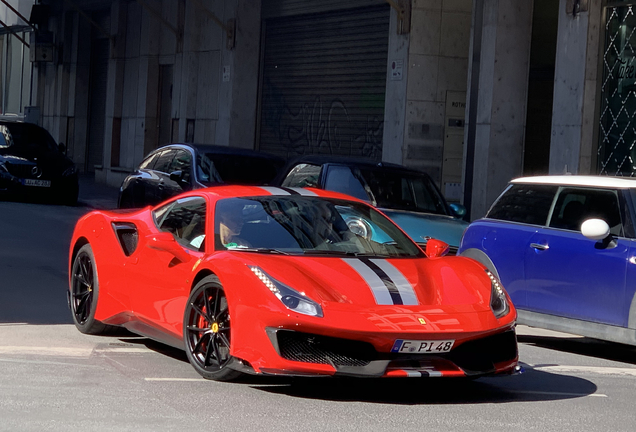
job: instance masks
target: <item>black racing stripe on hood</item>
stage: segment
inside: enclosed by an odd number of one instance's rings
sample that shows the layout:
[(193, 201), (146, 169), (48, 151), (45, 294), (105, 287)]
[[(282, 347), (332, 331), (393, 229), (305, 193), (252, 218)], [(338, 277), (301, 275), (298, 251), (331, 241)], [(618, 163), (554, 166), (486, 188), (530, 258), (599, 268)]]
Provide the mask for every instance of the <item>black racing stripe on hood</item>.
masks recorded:
[(393, 280), (379, 267), (368, 258), (360, 258), (360, 261), (364, 263), (368, 267), (380, 278), (385, 285), (388, 290), (392, 300), (395, 305), (403, 305), (403, 300)]

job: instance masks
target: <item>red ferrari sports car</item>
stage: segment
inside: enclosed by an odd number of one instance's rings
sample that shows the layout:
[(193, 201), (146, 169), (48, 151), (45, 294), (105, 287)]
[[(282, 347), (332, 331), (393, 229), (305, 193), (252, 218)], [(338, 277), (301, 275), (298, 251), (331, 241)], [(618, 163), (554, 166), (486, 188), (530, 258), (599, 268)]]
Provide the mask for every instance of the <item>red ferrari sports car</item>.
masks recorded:
[(187, 192), (157, 206), (133, 211), (93, 211), (78, 221), (71, 241), (69, 304), (76, 327), (83, 333), (98, 334), (120, 327), (184, 350), (194, 369), (205, 378), (229, 381), (244, 373), (271, 375), (342, 375), (366, 377), (478, 376), (515, 373), (518, 359), (515, 325), (516, 311), (496, 277), (477, 261), (464, 257), (444, 256), (448, 245), (432, 239), (423, 251), (389, 219), (369, 205), (342, 194), (315, 189), (238, 186), (224, 186)]

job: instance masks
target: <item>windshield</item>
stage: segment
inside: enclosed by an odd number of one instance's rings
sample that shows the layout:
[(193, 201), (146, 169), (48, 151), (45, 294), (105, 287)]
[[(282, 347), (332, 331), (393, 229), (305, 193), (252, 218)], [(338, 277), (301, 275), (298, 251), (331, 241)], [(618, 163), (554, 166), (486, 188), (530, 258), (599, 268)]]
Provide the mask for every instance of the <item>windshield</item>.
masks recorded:
[(450, 214), (446, 204), (436, 187), (427, 176), (391, 170), (374, 170), (361, 168), (360, 173), (367, 184), (376, 202), (376, 206), (380, 208), (415, 211), (446, 215)]
[[(0, 126), (1, 131), (7, 146), (15, 146), (16, 149), (24, 152), (37, 154), (48, 151), (53, 152), (58, 152), (58, 146), (50, 135), (43, 129), (34, 125), (23, 123), (12, 123), (12, 124)], [(10, 137), (10, 142), (6, 142), (9, 135)]]
[(215, 250), (232, 250), (305, 255), (342, 255), (384, 257), (410, 257), (423, 256), (422, 251), (388, 219), (368, 205), (349, 201), (292, 195), (280, 196), (222, 199), (216, 204), (215, 215)]

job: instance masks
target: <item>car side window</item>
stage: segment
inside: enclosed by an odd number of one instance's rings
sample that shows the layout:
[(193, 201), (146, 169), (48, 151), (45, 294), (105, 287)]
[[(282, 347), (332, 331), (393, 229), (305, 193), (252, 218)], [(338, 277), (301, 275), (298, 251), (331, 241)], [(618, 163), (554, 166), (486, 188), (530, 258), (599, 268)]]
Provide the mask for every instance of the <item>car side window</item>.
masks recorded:
[(369, 201), (369, 197), (359, 179), (354, 176), (350, 168), (346, 166), (333, 165), (328, 167), (325, 183), (325, 189), (350, 195), (362, 200)]
[(307, 164), (303, 163), (295, 166), (288, 174), (282, 183), (282, 187), (319, 187), (319, 179), (321, 168), (319, 165)]
[(153, 169), (157, 171), (165, 173), (169, 173), (170, 167), (175, 154), (175, 150), (166, 150), (160, 154), (157, 160)]
[(610, 227), (610, 231), (613, 235), (622, 236), (623, 232), (618, 196), (617, 192), (612, 190), (605, 190), (582, 188), (563, 188), (560, 192), (550, 222), (550, 227), (576, 231), (580, 231), (582, 223), (586, 220), (592, 218), (596, 218), (604, 220)]
[(493, 205), (485, 218), (536, 225), (546, 226), (548, 217), (552, 203), (558, 188), (557, 186), (545, 185), (513, 184), (506, 189)]
[(153, 169), (156, 162), (159, 156), (162, 152), (156, 152), (148, 157), (144, 160), (143, 160), (139, 166), (139, 169)]
[(176, 153), (167, 172), (171, 173), (175, 171), (182, 171), (182, 180), (188, 182), (190, 178), (190, 174), (192, 163), (192, 157), (189, 151), (184, 150), (180, 150), (176, 152)]
[(161, 231), (169, 232), (174, 235), (178, 243), (185, 247), (200, 251), (204, 250), (205, 242), (206, 200), (201, 197), (189, 197), (177, 200), (163, 206), (153, 211), (153, 215), (157, 226)]

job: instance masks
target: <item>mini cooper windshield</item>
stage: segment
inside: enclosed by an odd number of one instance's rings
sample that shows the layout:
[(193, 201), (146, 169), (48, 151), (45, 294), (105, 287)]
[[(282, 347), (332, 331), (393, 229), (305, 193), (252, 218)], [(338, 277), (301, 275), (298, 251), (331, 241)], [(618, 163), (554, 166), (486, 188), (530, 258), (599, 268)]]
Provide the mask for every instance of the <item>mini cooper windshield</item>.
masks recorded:
[(338, 255), (388, 257), (423, 257), (423, 252), (389, 220), (371, 207), (364, 204), (341, 200), (320, 198), (311, 196), (290, 195), (280, 196), (223, 199), (217, 202), (215, 212), (215, 250), (235, 250), (266, 253), (301, 255)]

